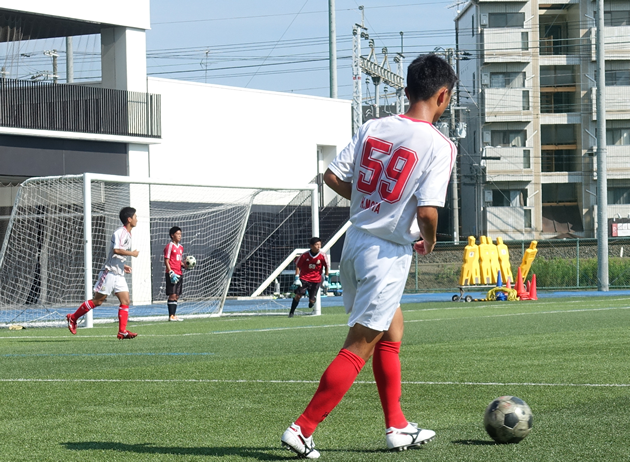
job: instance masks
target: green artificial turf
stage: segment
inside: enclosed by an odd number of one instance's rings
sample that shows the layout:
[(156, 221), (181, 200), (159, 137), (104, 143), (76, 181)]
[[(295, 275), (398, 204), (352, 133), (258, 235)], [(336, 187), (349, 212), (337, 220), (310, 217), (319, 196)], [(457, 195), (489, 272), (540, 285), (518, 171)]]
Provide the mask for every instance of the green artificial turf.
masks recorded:
[[(115, 324), (80, 330), (74, 337), (65, 329), (0, 330), (0, 461), (212, 460), (221, 461), (293, 460), (296, 456), (280, 447), (280, 434), (302, 411), (314, 393), (323, 370), (337, 353), (347, 332), (346, 317), (341, 308), (329, 308), (319, 317), (241, 317), (189, 320), (181, 323), (151, 322), (130, 324), (140, 335), (134, 340), (117, 341)], [(369, 363), (351, 390), (313, 436), (323, 461), (603, 461), (628, 460), (630, 369), (629, 300), (611, 297), (587, 297), (520, 302), (432, 303), (405, 305), (405, 337), (401, 353), (403, 372), (403, 409), (408, 419), (437, 432), (436, 439), (420, 449), (399, 453), (385, 451), (383, 416)], [(488, 437), (482, 425), (484, 408), (497, 396), (515, 395), (529, 403), (534, 415), (533, 431), (518, 445), (497, 445)]]

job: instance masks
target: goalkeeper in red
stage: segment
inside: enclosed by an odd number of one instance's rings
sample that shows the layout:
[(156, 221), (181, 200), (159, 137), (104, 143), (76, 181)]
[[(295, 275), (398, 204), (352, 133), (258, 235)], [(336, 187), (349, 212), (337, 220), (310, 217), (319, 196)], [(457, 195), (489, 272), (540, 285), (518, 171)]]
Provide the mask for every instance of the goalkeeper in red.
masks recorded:
[[(309, 308), (313, 307), (316, 301), (317, 293), (322, 285), (326, 290), (329, 284), (329, 266), (325, 255), (320, 252), (321, 246), (321, 239), (317, 237), (312, 237), (309, 241), (310, 250), (302, 254), (296, 263), (296, 267), (294, 285), (297, 286), (290, 310), (289, 317), (293, 317), (296, 309), (302, 296), (308, 292), (309, 300)], [(325, 271), (325, 279), (322, 284), (322, 272)]]
[(135, 208), (125, 207), (119, 212), (119, 217), (123, 225), (114, 232), (111, 239), (111, 245), (108, 257), (103, 268), (99, 273), (94, 289), (94, 294), (93, 298), (82, 303), (75, 313), (66, 315), (69, 331), (75, 336), (77, 329), (77, 323), (78, 319), (96, 307), (101, 306), (109, 294), (113, 292), (119, 300), (120, 304), (118, 312), (119, 326), (117, 339), (132, 339), (138, 335), (126, 329), (128, 320), (130, 299), (128, 286), (124, 275), (132, 271), (131, 267), (125, 264), (127, 257), (138, 257), (139, 250), (132, 250), (132, 242), (131, 231), (137, 225), (138, 219)]
[[(432, 253), (436, 242), (437, 207), (443, 207), (456, 152), (454, 144), (433, 126), (450, 103), (452, 91), (457, 78), (451, 66), (443, 59), (433, 54), (418, 56), (409, 66), (405, 92), (410, 105), (406, 114), (370, 120), (360, 128), (350, 144), (338, 154), (323, 176), (326, 184), (343, 197), (351, 200), (350, 215), (351, 226), (346, 234), (340, 265), (344, 305), (349, 317), (349, 331), (342, 348), (323, 374), (316, 392), (304, 411), (281, 437), (282, 444), (302, 457), (313, 459), (320, 457), (311, 437), (317, 427), (342, 399), (367, 361), (372, 357), (372, 367), (385, 419), (385, 438), (387, 447), (392, 450), (401, 450), (422, 445), (435, 437), (435, 431), (420, 428), (407, 420), (401, 408), (401, 370), (399, 354), (403, 333), (403, 315), (400, 305), (414, 250), (421, 255)], [(352, 432), (359, 435), (361, 429), (358, 425)]]

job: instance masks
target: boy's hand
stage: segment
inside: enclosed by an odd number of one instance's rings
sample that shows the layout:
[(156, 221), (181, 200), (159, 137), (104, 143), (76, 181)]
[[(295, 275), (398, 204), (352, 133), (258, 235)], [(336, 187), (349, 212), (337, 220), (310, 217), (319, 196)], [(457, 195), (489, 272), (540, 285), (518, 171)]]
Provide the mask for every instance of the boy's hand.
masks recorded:
[(132, 268), (130, 266), (126, 265), (124, 265), (124, 272), (128, 274), (130, 274), (132, 272)]
[(428, 242), (424, 240), (421, 240), (414, 243), (413, 247), (416, 252), (421, 255), (426, 255), (432, 252), (435, 246), (435, 242), (433, 243)]
[(139, 250), (135, 250), (131, 252), (131, 256), (134, 257), (138, 257), (139, 253)]
[(170, 280), (172, 284), (177, 284), (179, 280), (179, 276), (171, 270), (169, 273)]
[(301, 287), (302, 285), (301, 281), (300, 280), (298, 275), (296, 275), (293, 284), (298, 287)]
[(324, 289), (328, 289), (329, 285), (330, 285), (330, 281), (329, 276), (325, 276), (324, 282), (323, 282), (322, 286)]

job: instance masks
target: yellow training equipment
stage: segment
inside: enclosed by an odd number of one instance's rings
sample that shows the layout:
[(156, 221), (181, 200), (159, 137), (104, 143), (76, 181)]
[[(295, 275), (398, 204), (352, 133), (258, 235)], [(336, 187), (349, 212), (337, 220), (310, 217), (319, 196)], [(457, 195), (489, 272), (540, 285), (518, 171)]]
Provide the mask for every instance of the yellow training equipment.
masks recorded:
[(479, 248), (475, 242), (475, 237), (469, 235), (468, 240), (468, 244), (465, 248), (463, 259), (463, 263), (461, 268), (459, 284), (461, 286), (465, 286), (477, 284), (481, 283), (479, 261)]
[(480, 268), (481, 278), (482, 284), (493, 284), (492, 275), (492, 261), (491, 248), (487, 241), (487, 236), (481, 236), (480, 239), (479, 252), (480, 264)]
[(534, 240), (535, 241), (531, 241), (529, 248), (525, 252), (520, 267), (523, 281), (525, 281), (527, 277), (528, 273), (535, 258), (538, 250), (536, 247), (538, 242)]
[(514, 278), (512, 273), (510, 264), (508, 247), (503, 243), (503, 239), (501, 237), (497, 237), (497, 245), (499, 264), (503, 282), (507, 284), (508, 280), (512, 284), (514, 284)]
[[(489, 246), (491, 261), (491, 269), (492, 283), (496, 284), (498, 281), (498, 273), (500, 269), (499, 261), (498, 250), (497, 246), (493, 243), (491, 237), (487, 236), (487, 242)], [(502, 279), (505, 283), (505, 279), (502, 273)]]

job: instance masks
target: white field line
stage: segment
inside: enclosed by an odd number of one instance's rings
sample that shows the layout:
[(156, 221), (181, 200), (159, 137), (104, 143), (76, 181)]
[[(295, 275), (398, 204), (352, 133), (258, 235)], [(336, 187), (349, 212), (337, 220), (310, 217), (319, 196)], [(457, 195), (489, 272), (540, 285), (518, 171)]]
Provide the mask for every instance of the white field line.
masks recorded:
[[(0, 383), (22, 383), (26, 382), (35, 383), (183, 383), (216, 384), (294, 384), (318, 384), (320, 381), (310, 380), (283, 380), (213, 379), (54, 379), (50, 378), (46, 379), (28, 378), (5, 378), (0, 380)], [(402, 385), (439, 386), (521, 386), (544, 387), (581, 387), (604, 388), (629, 388), (630, 384), (617, 384), (565, 383), (507, 382), (478, 382), (456, 381), (403, 381)], [(373, 381), (356, 381), (355, 384), (362, 385), (366, 384), (371, 385), (376, 383)]]
[[(430, 322), (450, 321), (455, 320), (508, 317), (515, 316), (526, 316), (556, 314), (570, 314), (588, 312), (594, 312), (618, 310), (629, 310), (630, 306), (614, 307), (568, 310), (558, 310), (499, 314), (493, 315), (460, 317), (454, 318), (444, 318), (409, 320), (405, 320), (405, 323)], [(308, 326), (281, 327), (257, 329), (247, 329), (223, 331), (206, 332), (167, 334), (141, 334), (142, 337), (180, 337), (193, 336), (216, 335), (247, 333), (274, 332), (283, 331), (313, 329), (340, 327), (347, 327), (347, 324), (334, 324), (330, 325)], [(5, 339), (49, 339), (68, 338), (68, 335), (60, 335), (58, 336), (0, 336), (0, 340)], [(74, 336), (74, 338), (79, 339), (108, 338), (114, 334), (108, 335), (82, 335)]]

